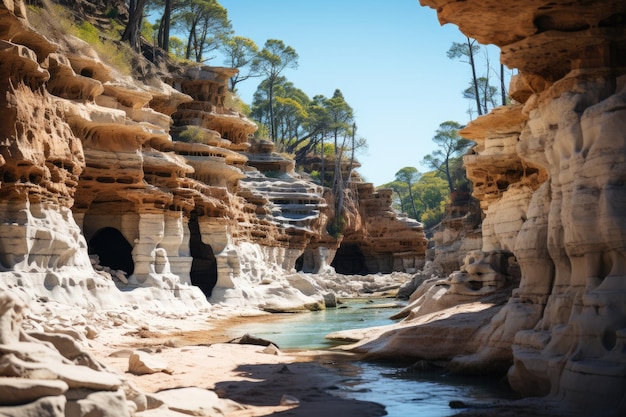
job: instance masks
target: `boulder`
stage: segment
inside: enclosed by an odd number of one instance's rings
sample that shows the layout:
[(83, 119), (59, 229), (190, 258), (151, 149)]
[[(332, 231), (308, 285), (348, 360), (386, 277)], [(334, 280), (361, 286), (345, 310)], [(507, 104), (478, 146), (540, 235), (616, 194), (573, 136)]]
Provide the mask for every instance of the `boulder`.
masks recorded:
[(128, 372), (138, 375), (151, 374), (161, 372), (165, 372), (167, 373), (171, 372), (168, 368), (168, 364), (156, 356), (143, 351), (137, 350), (132, 353), (129, 357), (129, 361)]
[(60, 380), (53, 380), (12, 377), (0, 377), (0, 409), (5, 406), (10, 405), (18, 405), (33, 402), (43, 397), (56, 396), (62, 395), (69, 389), (68, 384)]

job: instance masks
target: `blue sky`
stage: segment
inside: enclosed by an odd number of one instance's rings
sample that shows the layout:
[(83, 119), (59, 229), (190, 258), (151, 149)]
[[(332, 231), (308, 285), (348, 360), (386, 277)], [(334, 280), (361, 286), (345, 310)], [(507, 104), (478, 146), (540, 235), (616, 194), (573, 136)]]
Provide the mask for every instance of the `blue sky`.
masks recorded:
[[(445, 55), (453, 42), (462, 42), (466, 39), (454, 25), (440, 26), (434, 10), (420, 6), (418, 0), (394, 0), (385, 2), (370, 0), (219, 0), (227, 10), (236, 35), (252, 38), (261, 49), (267, 39), (279, 39), (296, 50), (299, 56), (299, 68), (286, 70), (283, 75), (311, 98), (319, 93), (330, 98), (336, 88), (340, 89), (349, 105), (354, 109), (358, 135), (366, 138), (369, 144), (368, 152), (357, 157), (363, 166), (358, 170), (365, 179), (377, 186), (393, 180), (396, 172), (406, 166), (413, 166), (422, 172), (428, 169), (420, 163), (423, 157), (437, 149), (431, 140), (440, 123), (451, 120), (464, 124), (469, 122), (468, 101), (461, 96), (470, 81), (470, 66), (457, 60), (451, 60)], [(239, 95), (249, 104), (260, 79), (255, 77), (238, 85)], [(491, 51), (491, 66), (497, 68), (499, 64), (497, 48)], [(222, 65), (219, 59), (214, 59), (208, 65)]]

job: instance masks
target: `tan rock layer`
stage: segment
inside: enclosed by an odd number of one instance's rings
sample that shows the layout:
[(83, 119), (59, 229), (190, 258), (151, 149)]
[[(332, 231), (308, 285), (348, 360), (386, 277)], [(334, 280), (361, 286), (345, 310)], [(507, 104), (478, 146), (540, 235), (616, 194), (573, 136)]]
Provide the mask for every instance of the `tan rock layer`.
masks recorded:
[(514, 388), (528, 395), (556, 395), (584, 407), (602, 407), (617, 413), (624, 412), (626, 385), (626, 356), (623, 350), (626, 318), (626, 201), (624, 189), (626, 112), (626, 3), (610, 1), (582, 2), (421, 0), (422, 4), (435, 8), (442, 23), (453, 22), (466, 34), (485, 44), (501, 46), (503, 63), (521, 72), (513, 81), (511, 96), (520, 103), (491, 113), (471, 123), (461, 134), (476, 141), (475, 154), (464, 157), (468, 171), (486, 213), (483, 229), (485, 240), (483, 249), (504, 248), (514, 253), (522, 273), (520, 287), (502, 310), (479, 334), (477, 352), (454, 359), (456, 367), (469, 369), (507, 358), (514, 362), (507, 375)]

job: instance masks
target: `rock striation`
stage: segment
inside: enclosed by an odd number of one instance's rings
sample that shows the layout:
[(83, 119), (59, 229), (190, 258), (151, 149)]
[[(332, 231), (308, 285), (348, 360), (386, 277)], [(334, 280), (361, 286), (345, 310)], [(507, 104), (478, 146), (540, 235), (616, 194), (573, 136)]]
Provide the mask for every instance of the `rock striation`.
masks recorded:
[[(501, 62), (520, 73), (511, 81), (510, 94), (514, 102), (470, 123), (460, 134), (478, 143), (464, 160), (485, 216), (482, 228), (483, 241), (481, 251), (467, 258), (460, 273), (453, 273), (447, 280), (431, 280), (413, 294), (407, 319), (388, 331), (381, 329), (357, 346), (375, 356), (392, 356), (395, 351), (407, 356), (449, 360), (452, 371), (476, 373), (508, 370), (508, 379), (513, 388), (527, 396), (549, 396), (565, 400), (589, 414), (623, 415), (626, 410), (626, 356), (624, 346), (626, 331), (626, 190), (624, 183), (626, 168), (626, 3), (609, 1), (583, 2), (421, 0), (421, 4), (436, 9), (441, 23), (455, 23), (463, 33), (484, 44), (494, 44), (502, 49)], [(506, 303), (479, 298), (495, 306), (488, 320), (473, 302), (456, 297), (468, 310), (438, 302), (458, 293), (459, 284), (481, 296), (482, 288), (492, 291), (498, 287), (471, 276), (484, 276), (479, 268), (467, 268), (481, 258), (498, 272), (518, 270), (519, 284)], [(439, 336), (432, 328), (470, 328), (467, 339), (458, 340), (442, 330)]]
[(421, 223), (391, 209), (393, 189), (383, 189), (375, 190), (371, 183), (356, 182), (347, 192), (349, 197), (353, 195), (357, 198), (346, 198), (347, 201), (353, 201), (358, 202), (350, 207), (347, 226), (343, 233), (340, 247), (335, 257), (333, 264), (337, 271), (347, 274), (369, 272), (377, 272), (390, 273), (394, 271), (413, 273), (424, 266), (427, 243)]
[[(206, 296), (214, 303), (225, 302), (265, 307), (272, 310), (323, 309), (324, 294), (296, 289), (309, 284), (295, 271), (328, 272), (341, 241), (326, 232), (328, 219), (334, 217), (326, 190), (295, 170), (294, 162), (276, 153), (271, 143), (251, 139), (258, 126), (244, 115), (228, 106), (228, 81), (236, 69), (198, 66), (179, 68), (171, 72), (145, 69), (150, 65), (135, 56), (141, 82), (102, 61), (89, 44), (61, 32), (55, 8), (31, 6), (28, 10), (22, 1), (3, 1), (0, 5), (0, 171), (0, 288), (24, 291), (31, 298), (41, 297), (69, 304), (104, 307), (131, 302), (139, 298), (179, 305), (182, 309), (207, 308)], [(381, 199), (374, 210), (367, 209), (378, 195), (370, 184), (358, 183), (359, 193), (351, 195), (351, 210), (363, 219), (353, 225), (350, 243), (362, 245), (373, 260), (372, 271), (411, 271), (423, 261), (423, 233), (419, 224), (392, 215), (390, 198)], [(108, 24), (101, 11), (90, 2), (77, 2), (74, 13), (102, 26)], [(403, 234), (403, 240), (416, 246), (393, 258), (398, 248), (381, 236), (389, 230)], [(38, 20), (37, 30), (30, 25), (27, 15)]]

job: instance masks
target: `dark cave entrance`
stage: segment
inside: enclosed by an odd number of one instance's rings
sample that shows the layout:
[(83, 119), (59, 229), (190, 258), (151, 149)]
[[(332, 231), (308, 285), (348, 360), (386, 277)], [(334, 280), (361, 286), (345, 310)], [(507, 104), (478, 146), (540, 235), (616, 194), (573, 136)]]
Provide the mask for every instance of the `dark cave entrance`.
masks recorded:
[(134, 271), (134, 262), (132, 256), (132, 247), (119, 230), (112, 227), (106, 227), (97, 231), (88, 243), (88, 253), (91, 255), (98, 255), (100, 266), (105, 266), (115, 270), (122, 270), (126, 272), (128, 276), (132, 275)]
[(304, 253), (298, 257), (295, 262), (295, 267), (296, 271), (300, 272), (303, 270), (304, 262)]
[(200, 288), (207, 297), (211, 297), (212, 291), (216, 284), (218, 275), (217, 270), (217, 263), (211, 246), (202, 241), (199, 224), (197, 218), (197, 213), (192, 211), (189, 219), (188, 226), (190, 233), (190, 253), (192, 257), (192, 264), (190, 274), (192, 284)]
[(341, 244), (336, 253), (331, 265), (337, 273), (348, 275), (355, 274), (365, 275), (369, 272), (366, 266), (365, 258), (358, 245), (359, 244)]

